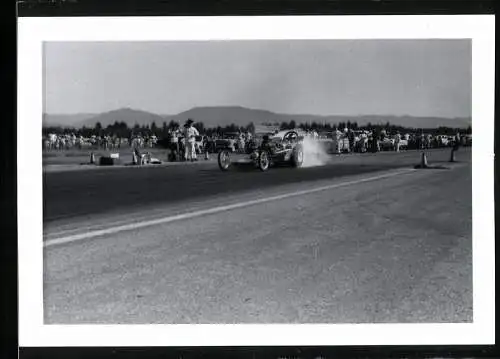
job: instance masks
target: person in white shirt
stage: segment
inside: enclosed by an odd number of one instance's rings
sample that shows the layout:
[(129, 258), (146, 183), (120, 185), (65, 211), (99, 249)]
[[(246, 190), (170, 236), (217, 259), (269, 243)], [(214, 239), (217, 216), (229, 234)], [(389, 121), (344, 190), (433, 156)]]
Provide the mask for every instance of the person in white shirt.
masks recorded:
[(236, 139), (232, 137), (228, 139), (228, 147), (230, 148), (231, 152), (235, 152), (236, 150)]
[(399, 132), (400, 131), (397, 131), (394, 140), (395, 148), (394, 148), (396, 152), (400, 152), (400, 146), (401, 136)]
[(195, 161), (197, 160), (197, 156), (195, 146), (195, 142), (196, 136), (200, 136), (198, 131), (193, 125), (194, 121), (192, 119), (188, 119), (184, 127), (185, 127), (185, 144), (186, 148), (185, 153), (185, 159), (188, 160)]
[(240, 152), (244, 152), (245, 146), (245, 137), (243, 133), (240, 133), (239, 136), (238, 140), (239, 140), (238, 144), (238, 148)]
[(359, 139), (360, 137), (360, 146), (361, 152), (366, 152), (368, 145), (368, 136), (366, 131), (364, 131), (360, 134)]
[(380, 133), (381, 140), (383, 141), (387, 136), (387, 131), (384, 129), (382, 129)]

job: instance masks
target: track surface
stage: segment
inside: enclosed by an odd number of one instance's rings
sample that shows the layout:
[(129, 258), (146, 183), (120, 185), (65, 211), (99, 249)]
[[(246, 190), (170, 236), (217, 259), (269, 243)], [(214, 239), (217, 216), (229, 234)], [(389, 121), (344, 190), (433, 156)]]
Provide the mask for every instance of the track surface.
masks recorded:
[[(58, 220), (99, 214), (111, 211), (130, 211), (145, 206), (184, 201), (216, 194), (227, 196), (246, 190), (261, 189), (307, 181), (312, 181), (398, 168), (410, 168), (420, 162), (419, 153), (413, 151), (405, 153), (390, 153), (332, 156), (327, 166), (296, 169), (292, 168), (274, 168), (263, 174), (258, 169), (250, 168), (233, 169), (228, 173), (222, 173), (214, 162), (190, 164), (180, 166), (139, 168), (135, 167), (109, 168), (102, 168), (86, 171), (44, 172), (44, 222), (48, 223)], [(449, 150), (427, 151), (429, 163), (449, 160)]]
[[(221, 173), (212, 163), (160, 168), (105, 169), (86, 172), (47, 173), (45, 179), (46, 217), (46, 240), (85, 231), (86, 226), (111, 227), (120, 222), (143, 221), (156, 217), (166, 216), (305, 190), (328, 184), (352, 183), (337, 188), (275, 200), (227, 211), (90, 238), (61, 245), (47, 246), (44, 251), (44, 298), (46, 323), (285, 323), (464, 322), (472, 320), (472, 192), (470, 152), (457, 152), (458, 163), (445, 170), (425, 170), (394, 172), (393, 168), (407, 168), (419, 162), (418, 152), (335, 157), (328, 166), (299, 169), (282, 168), (263, 173), (256, 171)], [(430, 151), (429, 162), (447, 161), (450, 151)], [(362, 180), (383, 174), (392, 176), (366, 182)]]

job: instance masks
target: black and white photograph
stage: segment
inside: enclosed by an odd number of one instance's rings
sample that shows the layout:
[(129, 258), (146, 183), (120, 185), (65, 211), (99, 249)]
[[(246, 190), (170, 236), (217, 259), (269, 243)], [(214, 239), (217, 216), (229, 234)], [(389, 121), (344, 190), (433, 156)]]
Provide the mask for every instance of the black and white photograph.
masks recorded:
[(110, 325), (235, 324), (408, 325), (413, 324), (470, 326), (486, 316), (476, 313), (476, 237), (476, 193), (477, 148), (492, 138), (491, 120), (474, 117), (474, 43), (472, 37), (344, 38), (197, 38), (109, 39), (92, 36), (84, 40), (49, 38), (41, 43), (41, 85), (38, 141), (30, 145), (41, 157), (36, 188), (42, 195), (33, 205), (41, 204), (41, 258), (39, 318), (43, 327)]

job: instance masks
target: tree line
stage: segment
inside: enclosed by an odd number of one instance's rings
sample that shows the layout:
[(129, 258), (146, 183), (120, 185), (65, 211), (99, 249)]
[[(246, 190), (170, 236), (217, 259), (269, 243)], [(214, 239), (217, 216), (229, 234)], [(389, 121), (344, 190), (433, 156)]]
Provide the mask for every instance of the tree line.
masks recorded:
[[(167, 138), (172, 129), (182, 128), (182, 125), (178, 122), (172, 120), (169, 122), (164, 122), (159, 126), (154, 122), (144, 125), (136, 124), (131, 128), (124, 122), (116, 122), (105, 127), (99, 122), (93, 127), (84, 126), (80, 128), (75, 128), (59, 126), (51, 126), (43, 127), (43, 136), (50, 133), (61, 134), (74, 134), (77, 136), (90, 137), (94, 135), (99, 136), (114, 136), (124, 138), (130, 138), (137, 135), (148, 136), (154, 135), (159, 138)], [(471, 134), (473, 129), (469, 126), (464, 132), (464, 129), (447, 127), (429, 128), (418, 128), (418, 129), (394, 125), (388, 122), (384, 124), (373, 124), (369, 123), (365, 126), (359, 126), (357, 122), (339, 122), (338, 124), (307, 122), (298, 124), (294, 119), (289, 122), (272, 122), (262, 123), (266, 126), (271, 126), (283, 130), (299, 128), (303, 130), (315, 130), (319, 132), (330, 132), (336, 130), (343, 131), (344, 127), (354, 130), (370, 130), (376, 132), (380, 132), (384, 129), (391, 133), (398, 131), (402, 133), (411, 133), (420, 132), (429, 133), (435, 135), (453, 135), (458, 131), (462, 133)], [(244, 132), (248, 131), (252, 133), (255, 131), (255, 126), (252, 122), (245, 126), (240, 126), (233, 124), (224, 126), (206, 127), (202, 121), (192, 124), (201, 133), (210, 136), (214, 134), (220, 134), (228, 132)]]
[[(129, 127), (125, 122), (116, 122), (105, 127), (98, 121), (94, 127), (89, 127), (85, 126), (78, 128), (59, 126), (43, 126), (43, 135), (47, 135), (50, 133), (59, 134), (74, 134), (77, 136), (89, 137), (94, 136), (115, 136), (123, 138), (129, 138), (137, 135), (146, 136), (150, 136), (154, 135), (159, 138), (164, 138), (168, 136), (171, 130), (176, 129), (182, 129), (182, 125), (178, 122), (172, 120), (168, 123), (164, 121), (159, 127), (154, 121), (150, 124), (142, 125), (136, 123), (133, 127)], [(250, 123), (246, 126), (239, 126), (235, 124), (213, 127), (206, 127), (203, 122), (196, 122), (192, 125), (201, 133), (208, 135), (219, 133), (231, 132), (248, 131), (253, 133), (255, 129), (254, 123)]]

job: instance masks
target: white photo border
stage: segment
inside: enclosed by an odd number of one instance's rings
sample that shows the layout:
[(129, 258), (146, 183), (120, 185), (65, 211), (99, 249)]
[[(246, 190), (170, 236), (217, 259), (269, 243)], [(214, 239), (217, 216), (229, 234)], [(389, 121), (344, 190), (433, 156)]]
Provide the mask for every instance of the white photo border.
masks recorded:
[[(494, 15), (425, 15), (371, 16), (312, 16), (152, 17), (18, 18), (18, 123), (17, 127), (18, 191), (18, 211), (19, 345), (24, 347), (69, 346), (308, 346), (331, 345), (482, 345), (495, 344), (494, 171), (494, 136), (495, 22)], [(482, 128), (481, 141), (476, 141), (472, 150), (473, 192), (473, 323), (459, 324), (391, 324), (289, 325), (43, 325), (43, 276), (42, 157), (41, 139), (43, 102), (42, 73), (42, 43), (49, 41), (153, 41), (303, 39), (397, 39), (472, 39), (472, 110), (473, 126)]]

